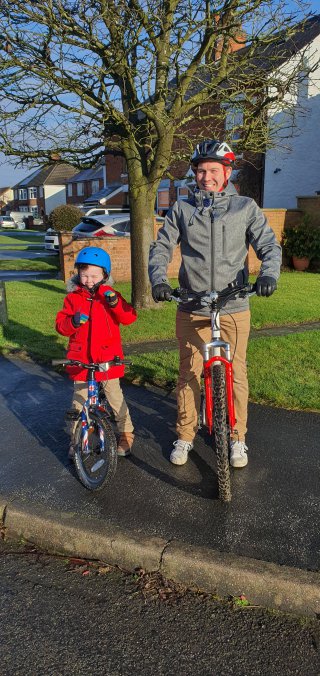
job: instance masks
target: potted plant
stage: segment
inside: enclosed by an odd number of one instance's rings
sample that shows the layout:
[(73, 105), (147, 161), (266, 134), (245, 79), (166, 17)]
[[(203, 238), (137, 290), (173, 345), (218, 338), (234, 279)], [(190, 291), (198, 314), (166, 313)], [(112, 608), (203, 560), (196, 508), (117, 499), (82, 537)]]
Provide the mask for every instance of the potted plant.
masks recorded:
[(283, 238), (283, 245), (286, 254), (292, 258), (293, 265), (296, 270), (304, 271), (308, 268), (312, 258), (317, 258), (320, 254), (320, 228), (311, 224), (311, 219), (309, 215), (305, 214), (302, 219), (300, 224), (291, 227), (285, 230)]

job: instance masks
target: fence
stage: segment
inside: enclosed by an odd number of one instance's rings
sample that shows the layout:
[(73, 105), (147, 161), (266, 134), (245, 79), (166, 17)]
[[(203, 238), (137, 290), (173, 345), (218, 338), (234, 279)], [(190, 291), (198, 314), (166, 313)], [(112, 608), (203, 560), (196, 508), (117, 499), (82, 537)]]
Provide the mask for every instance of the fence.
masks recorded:
[[(90, 245), (98, 246), (107, 251), (111, 257), (112, 263), (112, 274), (115, 281), (131, 281), (131, 263), (130, 238), (122, 237), (95, 237), (91, 239), (73, 240), (70, 232), (59, 233), (61, 266), (63, 281), (67, 281), (74, 272), (74, 263), (77, 253), (84, 247)], [(274, 231), (277, 239), (280, 243), (285, 228), (296, 224), (301, 220), (302, 212), (297, 209), (292, 210), (280, 209), (263, 209), (270, 226)], [(168, 268), (168, 277), (177, 277), (181, 259), (179, 246), (174, 252), (173, 259)], [(249, 273), (257, 273), (260, 268), (260, 262), (257, 258), (252, 248), (250, 246), (248, 257)]]

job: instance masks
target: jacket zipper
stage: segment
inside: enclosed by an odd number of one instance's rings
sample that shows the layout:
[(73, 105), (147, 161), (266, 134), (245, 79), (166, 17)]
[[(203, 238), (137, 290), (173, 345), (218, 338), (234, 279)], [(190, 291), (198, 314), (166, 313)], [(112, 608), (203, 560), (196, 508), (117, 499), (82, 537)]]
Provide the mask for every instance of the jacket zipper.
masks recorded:
[(214, 239), (214, 211), (212, 210), (210, 215), (211, 221), (211, 291), (214, 290)]

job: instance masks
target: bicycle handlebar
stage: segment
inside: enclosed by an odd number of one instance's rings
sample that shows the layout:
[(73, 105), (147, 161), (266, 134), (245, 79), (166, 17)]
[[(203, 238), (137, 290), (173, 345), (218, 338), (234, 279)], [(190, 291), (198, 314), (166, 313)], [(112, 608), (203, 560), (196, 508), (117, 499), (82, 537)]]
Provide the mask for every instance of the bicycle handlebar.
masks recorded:
[(73, 366), (80, 366), (88, 370), (93, 368), (97, 371), (107, 371), (110, 367), (114, 366), (127, 365), (131, 365), (132, 363), (131, 361), (123, 359), (115, 355), (114, 359), (107, 362), (102, 363), (85, 363), (79, 360), (61, 359), (53, 359), (51, 363), (54, 367), (59, 365), (66, 366), (70, 365)]
[(193, 301), (199, 301), (204, 306), (208, 306), (213, 305), (222, 307), (229, 299), (234, 298), (238, 296), (242, 297), (251, 296), (256, 294), (256, 282), (253, 284), (249, 283), (239, 286), (232, 283), (225, 289), (219, 292), (215, 291), (210, 292), (206, 291), (202, 292), (193, 292), (186, 289), (178, 288), (173, 290), (170, 299), (175, 301), (178, 303), (185, 303)]

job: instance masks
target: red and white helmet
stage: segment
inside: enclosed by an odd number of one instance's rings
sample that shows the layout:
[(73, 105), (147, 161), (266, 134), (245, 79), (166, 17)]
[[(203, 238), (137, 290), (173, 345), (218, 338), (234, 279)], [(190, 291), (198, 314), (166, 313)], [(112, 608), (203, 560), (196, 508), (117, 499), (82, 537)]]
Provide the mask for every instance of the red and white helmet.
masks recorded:
[(225, 142), (221, 142), (217, 140), (205, 140), (198, 144), (197, 145), (191, 158), (191, 165), (197, 166), (201, 161), (212, 160), (220, 163), (226, 166), (232, 167), (236, 159), (235, 155), (229, 145)]

